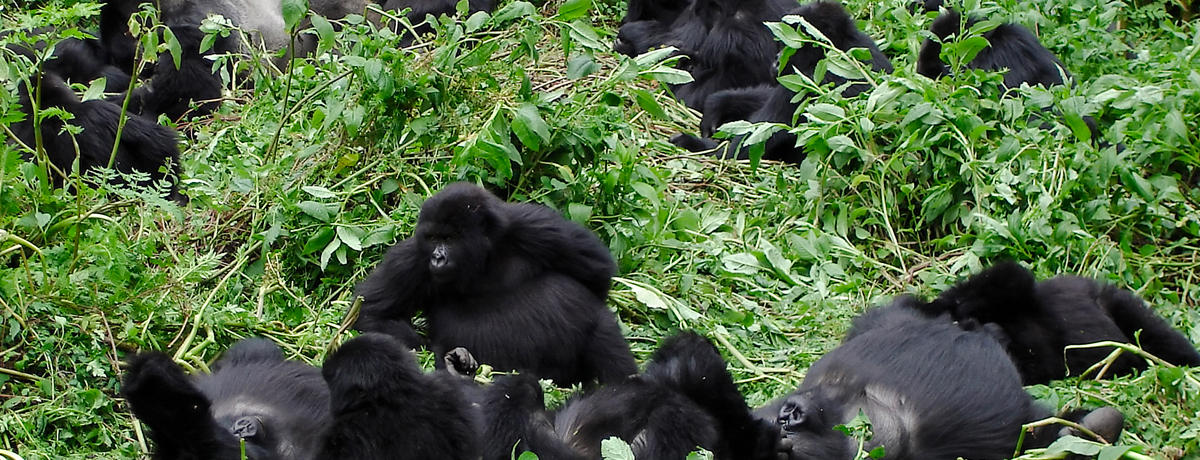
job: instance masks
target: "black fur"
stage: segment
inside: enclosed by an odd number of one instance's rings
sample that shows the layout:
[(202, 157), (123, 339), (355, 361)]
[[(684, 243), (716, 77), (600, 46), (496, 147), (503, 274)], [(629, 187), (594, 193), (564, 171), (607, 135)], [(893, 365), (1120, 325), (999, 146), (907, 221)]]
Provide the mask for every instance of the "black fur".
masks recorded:
[(484, 458), (490, 460), (508, 459), (513, 437), (522, 437), (516, 451), (531, 450), (544, 460), (591, 460), (600, 458), (601, 441), (615, 436), (629, 443), (637, 459), (679, 460), (701, 447), (712, 452), (715, 459), (774, 459), (778, 452), (779, 432), (771, 423), (755, 419), (728, 373), (724, 362), (713, 345), (694, 333), (685, 333), (667, 340), (651, 358), (644, 373), (575, 398), (554, 414), (545, 414), (537, 382), (508, 379), (491, 387), (504, 387), (504, 399), (496, 393), (489, 399), (499, 403), (488, 410), (496, 415), (490, 419), (488, 433), (507, 432), (508, 442), (496, 442), (498, 449)]
[[(916, 309), (921, 303), (910, 297), (901, 297), (889, 306), (869, 311), (856, 321), (844, 342), (812, 366), (799, 390), (759, 410), (760, 417), (777, 419), (791, 448), (790, 459), (851, 459), (857, 450), (857, 441), (833, 429), (863, 411), (872, 423), (873, 436), (863, 447), (867, 451), (883, 445), (887, 460), (977, 458), (1009, 458), (1015, 446), (1023, 424), (1046, 417), (1049, 412), (1034, 405), (1009, 358), (989, 333), (963, 330), (946, 318), (930, 318)], [(1058, 435), (1058, 426), (1037, 429), (1025, 443), (1026, 447), (1046, 446)], [(1086, 410), (1071, 416), (1101, 430), (1113, 426), (1111, 417), (1101, 416), (1086, 419)], [(1100, 415), (1111, 415), (1111, 409)]]
[(608, 249), (590, 230), (566, 220), (555, 211), (541, 205), (503, 202), (482, 188), (464, 182), (450, 185), (427, 200), (421, 210), (415, 235), (395, 245), (367, 279), (360, 283), (355, 291), (365, 299), (356, 327), (359, 331), (388, 333), (413, 348), (421, 342), (409, 321), (421, 309), (427, 318), (429, 347), (439, 357), (457, 346), (469, 349), (479, 360), (504, 370), (518, 370), (565, 385), (596, 380), (603, 383), (619, 381), (636, 371), (636, 365), (614, 317), (604, 305), (616, 266)]
[[(744, 135), (733, 138), (726, 148), (718, 150), (719, 144), (710, 138), (720, 126), (731, 121), (772, 122), (792, 125), (800, 102), (793, 102), (797, 95), (776, 81), (754, 87), (724, 90), (711, 95), (705, 102), (701, 124), (701, 137), (680, 133), (671, 138), (672, 143), (694, 152), (712, 151), (713, 155), (725, 158), (748, 159), (750, 155), (750, 145), (743, 145)], [(815, 1), (787, 13), (803, 17), (829, 39), (837, 49), (847, 51), (854, 48), (865, 48), (871, 51), (871, 67), (878, 72), (892, 72), (892, 65), (870, 37), (858, 30), (853, 20), (839, 3), (832, 1)], [(785, 132), (777, 132), (766, 140), (762, 159), (799, 163), (807, 156), (804, 149), (796, 145), (796, 136)], [(818, 63), (825, 58), (825, 48), (806, 44), (791, 56), (783, 70), (785, 76), (799, 71), (812, 78)], [(842, 97), (854, 97), (870, 88), (865, 84), (852, 84), (843, 90)], [(822, 82), (839, 87), (847, 83), (846, 79), (827, 71)]]
[(689, 57), (680, 63), (694, 78), (693, 82), (681, 85), (671, 85), (676, 97), (694, 109), (703, 109), (708, 96), (721, 90), (753, 86), (773, 81), (775, 76), (773, 64), (781, 47), (763, 22), (780, 20), (784, 12), (796, 6), (795, 0), (695, 0), (672, 21), (660, 20), (629, 21), (618, 31), (618, 39), (614, 46), (617, 51), (634, 56), (654, 47), (673, 46)]
[[(90, 38), (79, 39), (75, 38), (67, 38), (56, 42), (52, 51), (40, 64), (40, 68), (43, 73), (52, 73), (71, 83), (87, 84), (96, 79), (105, 77), (105, 92), (115, 92), (124, 91), (130, 83), (130, 77), (125, 70), (113, 65), (111, 61), (111, 57), (101, 40)], [(52, 33), (54, 29), (46, 27), (28, 31), (30, 37), (38, 39), (34, 44), (14, 43), (7, 45), (7, 49), (15, 54), (23, 56), (36, 65), (38, 57), (45, 53), (47, 44), (44, 38)], [(0, 37), (11, 36), (12, 32), (0, 32)]]
[[(388, 0), (383, 3), (383, 10), (396, 11), (401, 11), (408, 7), (412, 9), (405, 15), (419, 37), (433, 33), (434, 29), (432, 25), (424, 23), (428, 15), (438, 18), (444, 15), (455, 16), (458, 0)], [(468, 15), (483, 11), (491, 14), (495, 7), (495, 0), (468, 0)], [(407, 46), (414, 38), (410, 35), (405, 35), (402, 45)], [(406, 31), (398, 30), (399, 34)]]
[[(213, 69), (215, 62), (205, 56), (234, 52), (237, 47), (235, 36), (217, 38), (212, 48), (202, 53), (201, 45), (205, 35), (199, 28), (199, 23), (187, 24), (174, 24), (170, 26), (181, 47), (180, 60), (178, 68), (171, 53), (162, 53), (154, 67), (153, 76), (148, 83), (135, 89), (130, 99), (129, 111), (155, 119), (159, 115), (166, 115), (169, 119), (178, 121), (186, 116), (204, 116), (210, 114), (218, 108), (224, 86), (220, 72)], [(116, 103), (122, 103), (125, 93), (109, 98)]]
[[(25, 85), (21, 85), (20, 104), (27, 117), (11, 127), (22, 142), (32, 148), (36, 147), (32, 109), (34, 99), (40, 97), (40, 108), (59, 108), (73, 115), (73, 119), (66, 122), (57, 117), (49, 117), (42, 120), (40, 128), (43, 145), (52, 166), (57, 169), (49, 171), (54, 184), (61, 187), (72, 170), (76, 157), (76, 143), (79, 151), (79, 166), (81, 174), (98, 167), (107, 167), (116, 135), (121, 107), (103, 100), (81, 101), (71, 89), (55, 74), (43, 74), (34, 77), (41, 96), (30, 93)], [(183, 203), (187, 200), (178, 191), (178, 180), (181, 172), (177, 136), (172, 130), (135, 116), (129, 116), (123, 129), (114, 164), (115, 171), (125, 174), (143, 172), (149, 174), (149, 180), (138, 182), (137, 186), (146, 187), (164, 180), (171, 181), (167, 198)], [(62, 130), (65, 123), (84, 128), (74, 139)], [(123, 178), (115, 177), (113, 183), (125, 183)]]
[(442, 371), (429, 375), (422, 372), (413, 355), (392, 337), (380, 334), (365, 334), (345, 343), (325, 361), (322, 372), (330, 388), (334, 425), (330, 431), (319, 459), (337, 460), (356, 459), (468, 460), (479, 457), (475, 428), (470, 410), (456, 384), (445, 380), (458, 377)]
[[(1063, 76), (1070, 77), (1063, 63), (1041, 44), (1033, 33), (1019, 24), (1005, 23), (981, 35), (991, 44), (979, 52), (967, 67), (991, 71), (1007, 71), (1004, 76), (1004, 85), (1009, 88), (1019, 87), (1023, 83), (1048, 87), (1063, 84)], [(959, 35), (963, 29), (961, 13), (949, 8), (934, 21), (930, 29), (939, 40), (926, 39), (919, 53), (917, 67), (918, 73), (934, 79), (947, 75), (950, 70), (940, 57), (942, 46), (940, 41), (946, 41), (949, 37)], [(968, 28), (979, 20), (972, 18), (967, 23)]]
[(254, 460), (312, 459), (330, 423), (329, 392), (317, 369), (302, 363), (285, 360), (277, 346), (265, 339), (248, 339), (237, 343), (214, 365), (212, 374), (189, 378), (167, 355), (157, 352), (140, 353), (129, 358), (121, 390), (135, 415), (150, 428), (150, 436), (155, 444), (154, 460), (235, 460), (241, 458), (239, 438), (245, 440), (247, 458)]
[(627, 11), (621, 23), (626, 24), (639, 21), (651, 21), (668, 24), (672, 22), (679, 17), (686, 8), (692, 3), (691, 0), (629, 0), (627, 4)]
[[(1114, 286), (1101, 284), (1093, 280), (1074, 276), (1060, 276), (1038, 283), (1027, 269), (1015, 263), (999, 263), (949, 289), (930, 305), (930, 313), (948, 312), (957, 320), (971, 320), (998, 325), (1010, 341), (1008, 351), (1020, 371), (1025, 384), (1045, 383), (1068, 376), (1076, 376), (1108, 355), (1112, 349), (1098, 348), (1064, 351), (1066, 346), (1105, 341), (1133, 343), (1136, 335), (1145, 351), (1178, 365), (1200, 366), (1200, 355), (1190, 341), (1159, 317), (1134, 294)], [(1141, 358), (1125, 353), (1108, 370), (1109, 374), (1124, 375), (1143, 369), (1147, 366)]]

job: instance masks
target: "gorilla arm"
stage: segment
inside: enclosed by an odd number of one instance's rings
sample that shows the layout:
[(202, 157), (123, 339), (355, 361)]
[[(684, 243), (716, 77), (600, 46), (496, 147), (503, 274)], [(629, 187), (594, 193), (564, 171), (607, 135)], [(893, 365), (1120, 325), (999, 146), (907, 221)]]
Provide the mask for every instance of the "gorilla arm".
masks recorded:
[(507, 234), (508, 242), (514, 245), (520, 254), (528, 255), (531, 262), (542, 264), (551, 270), (574, 278), (600, 299), (607, 299), (612, 277), (616, 271), (615, 262), (607, 246), (590, 230), (564, 218), (553, 209), (541, 205), (522, 203), (507, 203), (504, 210), (509, 218), (510, 225)]
[(353, 327), (360, 332), (380, 332), (396, 338), (410, 348), (417, 348), (423, 342), (410, 323), (412, 317), (421, 306), (424, 297), (423, 292), (430, 282), (427, 266), (427, 258), (419, 253), (416, 238), (409, 238), (397, 244), (387, 252), (383, 260), (368, 277), (356, 286), (355, 294), (364, 298), (360, 313)]

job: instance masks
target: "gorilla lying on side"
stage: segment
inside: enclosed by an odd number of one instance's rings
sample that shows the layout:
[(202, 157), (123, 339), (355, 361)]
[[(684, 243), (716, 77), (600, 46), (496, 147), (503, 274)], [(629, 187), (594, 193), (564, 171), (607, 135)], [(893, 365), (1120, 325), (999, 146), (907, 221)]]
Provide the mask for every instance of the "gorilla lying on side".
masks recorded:
[[(736, 120), (793, 124), (799, 103), (792, 100), (798, 96), (777, 81), (749, 88), (730, 89), (711, 94), (705, 103), (700, 127), (702, 137), (679, 133), (671, 137), (671, 143), (694, 152), (712, 151), (720, 145), (711, 137), (721, 125)], [(816, 1), (793, 10), (787, 14), (801, 16), (828, 38), (839, 50), (848, 51), (854, 48), (870, 49), (872, 70), (891, 73), (892, 65), (870, 37), (858, 30), (853, 20), (837, 1)], [(800, 163), (806, 156), (804, 149), (796, 145), (796, 136), (785, 132), (777, 132), (765, 141), (764, 159)], [(811, 79), (819, 62), (825, 58), (825, 48), (809, 43), (792, 54), (783, 70), (785, 76), (799, 71)], [(733, 138), (726, 148), (711, 154), (724, 158), (749, 159), (750, 145), (743, 145), (744, 135)], [(870, 88), (865, 84), (852, 84), (842, 91), (843, 97), (854, 97)], [(833, 83), (836, 88), (846, 84), (847, 80), (831, 72), (826, 72), (823, 83)]]
[[(1177, 365), (1200, 366), (1200, 355), (1190, 341), (1154, 313), (1140, 298), (1128, 291), (1081, 277), (1063, 275), (1037, 284), (1031, 272), (1018, 264), (1009, 262), (995, 265), (947, 290), (925, 309), (932, 314), (948, 313), (957, 321), (975, 321), (998, 326), (1009, 341), (1007, 348), (1019, 371), (1025, 384), (1047, 383), (1068, 376), (1077, 376), (1112, 352), (1105, 348), (1075, 349), (1067, 351), (1063, 347), (1105, 341), (1138, 343), (1149, 353)], [(1147, 368), (1144, 359), (1130, 354), (1122, 354), (1108, 370), (1109, 374), (1128, 374)]]
[(245, 339), (232, 346), (214, 365), (212, 374), (189, 377), (165, 354), (158, 352), (140, 353), (129, 358), (122, 391), (134, 414), (150, 428), (150, 436), (155, 444), (154, 460), (236, 460), (242, 458), (239, 438), (245, 441), (246, 458), (252, 460), (296, 460), (313, 459), (331, 422), (329, 413), (330, 395), (318, 369), (300, 362), (286, 360), (278, 347), (267, 339)]
[[(40, 129), (43, 146), (51, 164), (50, 176), (55, 186), (62, 187), (73, 170), (78, 146), (79, 173), (85, 174), (91, 169), (108, 167), (122, 107), (104, 100), (81, 101), (75, 93), (58, 75), (43, 74), (34, 76), (41, 109), (60, 108), (75, 117), (65, 122), (59, 117), (48, 117), (42, 120)], [(183, 204), (187, 199), (177, 191), (181, 171), (177, 136), (173, 130), (135, 116), (129, 116), (122, 132), (113, 167), (119, 173), (143, 172), (149, 174), (149, 180), (138, 182), (137, 186), (146, 187), (167, 179), (171, 185), (165, 197)], [(27, 117), (12, 126), (13, 133), (28, 147), (36, 148), (33, 118), (33, 102), (38, 95), (30, 93), (26, 85), (22, 84), (20, 90), (20, 106)], [(63, 131), (65, 123), (83, 128), (79, 134), (73, 136)], [(113, 183), (125, 183), (123, 178), (115, 177)]]
[[(1023, 389), (1017, 371), (993, 336), (980, 328), (965, 331), (945, 317), (931, 318), (916, 309), (920, 307), (918, 300), (905, 295), (888, 306), (871, 310), (856, 320), (842, 344), (812, 365), (799, 389), (757, 411), (762, 418), (777, 419), (791, 448), (790, 460), (852, 459), (858, 448), (857, 441), (833, 429), (864, 411), (872, 424), (873, 436), (864, 447), (867, 452), (882, 445), (887, 460), (1003, 459), (1011, 457), (1024, 424), (1048, 416)], [(1113, 408), (1103, 408), (1089, 413), (1079, 410), (1067, 416), (1110, 441), (1115, 441), (1121, 430), (1124, 417)], [(1043, 447), (1068, 430), (1049, 425), (1036, 430), (1024, 447)]]
[(779, 431), (769, 421), (755, 419), (726, 369), (726, 364), (712, 344), (696, 333), (683, 333), (665, 341), (647, 363), (645, 372), (575, 398), (553, 414), (545, 412), (540, 386), (531, 377), (517, 376), (499, 380), (487, 389), (492, 396), (485, 398), (486, 432), (491, 438), (492, 448), (484, 453), (484, 460), (501, 460), (511, 458), (513, 445), (517, 445), (517, 452), (532, 451), (544, 460), (598, 460), (602, 440), (615, 436), (630, 444), (636, 459), (681, 460), (700, 447), (709, 450), (717, 460), (775, 460), (779, 452)]
[(412, 354), (398, 341), (388, 335), (368, 333), (348, 341), (325, 361), (322, 372), (331, 392), (333, 424), (318, 460), (378, 459), (439, 460), (463, 460), (478, 459), (479, 453), (477, 439), (478, 411), (469, 406), (460, 390), (459, 376), (444, 370), (425, 375)]
[(422, 343), (410, 321), (422, 308), (427, 319), (429, 347), (437, 357), (459, 346), (500, 370), (517, 370), (564, 385), (598, 380), (602, 383), (617, 382), (636, 372), (636, 364), (614, 316), (604, 305), (616, 266), (608, 249), (594, 233), (540, 204), (505, 203), (477, 185), (458, 183), (449, 185), (423, 203), (414, 235), (392, 247), (377, 268), (355, 289), (365, 299), (355, 327), (362, 332), (383, 332), (399, 339), (410, 348)]

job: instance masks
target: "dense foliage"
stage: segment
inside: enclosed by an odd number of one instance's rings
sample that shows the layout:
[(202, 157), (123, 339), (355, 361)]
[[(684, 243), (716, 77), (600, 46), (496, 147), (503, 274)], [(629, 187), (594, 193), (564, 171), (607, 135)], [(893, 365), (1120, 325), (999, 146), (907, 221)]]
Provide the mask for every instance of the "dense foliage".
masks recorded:
[[(5, 130), (0, 152), (0, 445), (26, 458), (136, 458), (145, 448), (142, 434), (118, 396), (121, 358), (135, 349), (164, 349), (189, 366), (200, 370), (238, 337), (267, 336), (282, 344), (291, 356), (320, 364), (352, 302), (352, 289), (392, 243), (411, 233), (421, 199), (452, 180), (479, 181), (515, 200), (542, 202), (598, 231), (620, 262), (612, 302), (640, 359), (677, 328), (695, 328), (718, 341), (752, 404), (793, 389), (809, 365), (836, 344), (852, 316), (901, 292), (929, 295), (993, 260), (1014, 259), (1030, 264), (1041, 278), (1068, 271), (1106, 280), (1135, 290), (1195, 342), (1200, 342), (1198, 249), (1200, 234), (1200, 35), (1195, 22), (1180, 24), (1166, 15), (1163, 4), (1107, 0), (969, 1), (966, 9), (991, 19), (1016, 21), (1031, 27), (1076, 77), (1073, 87), (1019, 89), (1004, 97), (998, 74), (960, 70), (941, 82), (917, 76), (913, 64), (930, 17), (910, 13), (908, 0), (847, 0), (847, 7), (896, 65), (894, 75), (868, 75), (876, 88), (850, 100), (792, 76), (788, 85), (817, 95), (803, 105), (798, 133), (812, 153), (803, 166), (719, 162), (685, 153), (665, 141), (676, 130), (696, 131), (697, 116), (669, 98), (662, 83), (687, 78), (660, 54), (627, 60), (609, 49), (623, 5), (575, 0), (539, 4), (505, 0), (497, 12), (445, 20), (435, 41), (401, 50), (396, 35), (353, 16), (336, 32), (326, 21), (314, 21), (321, 48), (281, 74), (245, 60), (254, 88), (233, 92), (218, 114), (183, 126), (186, 209), (143, 192), (50, 188), (44, 168), (26, 161)], [(1072, 380), (1030, 390), (1052, 406), (1115, 404), (1131, 418), (1122, 442), (1156, 458), (1200, 458), (1200, 387), (1192, 371), (1154, 366), (1142, 376), (1100, 382)], [(0, 4), (4, 31), (46, 25), (85, 30), (98, 11), (94, 3), (47, 0), (28, 5)], [(0, 125), (18, 120), (17, 82), (29, 73), (28, 64), (6, 53), (0, 60)], [(1096, 116), (1105, 135), (1101, 149), (1089, 140), (1080, 116)], [(812, 39), (790, 24), (775, 27), (786, 43)], [(968, 40), (950, 54), (966, 57), (978, 43)], [(850, 65), (844, 56), (830, 59), (831, 69)]]

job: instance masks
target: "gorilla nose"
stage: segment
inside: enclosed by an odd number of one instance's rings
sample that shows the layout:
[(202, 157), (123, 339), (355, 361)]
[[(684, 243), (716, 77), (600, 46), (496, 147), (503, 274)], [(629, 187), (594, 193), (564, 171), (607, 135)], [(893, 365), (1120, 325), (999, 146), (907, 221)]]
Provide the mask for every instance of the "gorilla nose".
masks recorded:
[(432, 254), (431, 253), (430, 266), (433, 268), (441, 268), (446, 266), (448, 262), (447, 252), (444, 247), (438, 246), (440, 247), (435, 248)]

